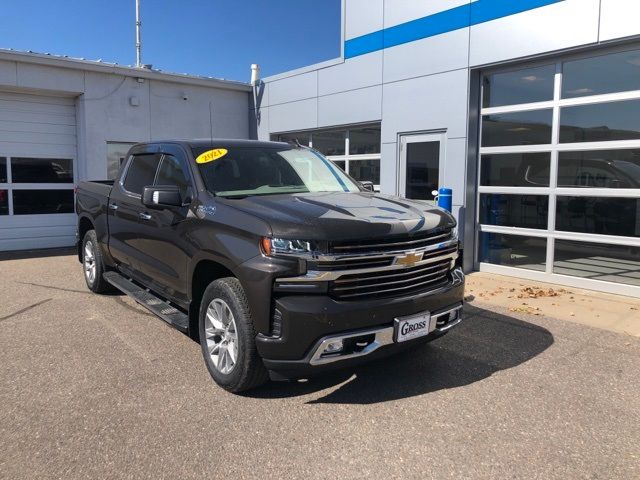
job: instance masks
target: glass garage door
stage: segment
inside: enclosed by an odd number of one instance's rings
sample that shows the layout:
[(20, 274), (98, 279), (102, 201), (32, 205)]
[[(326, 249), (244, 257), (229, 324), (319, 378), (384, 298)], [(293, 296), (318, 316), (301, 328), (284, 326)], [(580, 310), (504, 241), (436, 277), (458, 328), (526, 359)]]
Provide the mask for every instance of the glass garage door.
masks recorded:
[(0, 251), (58, 247), (74, 245), (76, 218), (74, 211), (74, 181), (77, 175), (75, 166), (76, 150), (76, 127), (75, 102), (73, 98), (0, 91)]
[(476, 264), (479, 269), (631, 295), (640, 295), (640, 49), (594, 54), (508, 70), (489, 72), (483, 75), (477, 221), (477, 245)]

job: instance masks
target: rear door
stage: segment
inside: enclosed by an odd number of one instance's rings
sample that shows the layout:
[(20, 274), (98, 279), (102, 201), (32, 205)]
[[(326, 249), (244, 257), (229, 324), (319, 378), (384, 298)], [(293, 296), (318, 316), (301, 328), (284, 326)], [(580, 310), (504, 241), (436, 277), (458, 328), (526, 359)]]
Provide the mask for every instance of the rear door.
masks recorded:
[(130, 155), (119, 181), (114, 184), (108, 205), (109, 243), (110, 253), (124, 271), (136, 275), (147, 247), (143, 239), (146, 226), (140, 222), (145, 210), (141, 199), (143, 187), (153, 185), (157, 169), (161, 159), (161, 154), (157, 152), (158, 147), (153, 148), (147, 147)]
[(144, 249), (139, 258), (138, 269), (143, 276), (143, 281), (153, 289), (179, 303), (187, 302), (187, 265), (191, 255), (188, 229), (190, 205), (194, 194), (193, 180), (187, 165), (187, 156), (179, 145), (168, 144), (161, 147), (163, 153), (154, 184), (160, 186), (177, 186), (180, 190), (183, 205), (179, 207), (145, 209), (141, 217), (140, 237), (138, 241)]

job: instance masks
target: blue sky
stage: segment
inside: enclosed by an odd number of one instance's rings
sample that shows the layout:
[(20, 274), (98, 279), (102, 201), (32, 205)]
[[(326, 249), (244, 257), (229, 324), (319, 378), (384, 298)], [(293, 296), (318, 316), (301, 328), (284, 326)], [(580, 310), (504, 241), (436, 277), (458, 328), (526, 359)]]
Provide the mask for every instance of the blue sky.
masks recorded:
[[(244, 81), (250, 80), (250, 63), (260, 63), (263, 77), (340, 56), (340, 0), (142, 0), (143, 62), (165, 71), (211, 76)], [(135, 0), (0, 0), (0, 47), (96, 59), (130, 65), (135, 64)]]

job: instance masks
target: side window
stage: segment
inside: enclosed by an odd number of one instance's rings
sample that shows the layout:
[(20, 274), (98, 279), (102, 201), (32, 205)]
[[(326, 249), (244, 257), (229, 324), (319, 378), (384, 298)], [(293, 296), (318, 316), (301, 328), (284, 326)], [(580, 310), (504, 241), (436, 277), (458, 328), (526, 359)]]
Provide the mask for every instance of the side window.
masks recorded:
[(133, 194), (141, 195), (145, 186), (153, 185), (156, 172), (160, 158), (160, 154), (143, 154), (141, 155), (134, 155), (128, 168), (126, 174), (123, 184), (125, 190)]
[(187, 190), (190, 184), (186, 173), (181, 162), (176, 157), (169, 155), (164, 155), (156, 178), (155, 185), (175, 185), (179, 187), (183, 200), (187, 197)]

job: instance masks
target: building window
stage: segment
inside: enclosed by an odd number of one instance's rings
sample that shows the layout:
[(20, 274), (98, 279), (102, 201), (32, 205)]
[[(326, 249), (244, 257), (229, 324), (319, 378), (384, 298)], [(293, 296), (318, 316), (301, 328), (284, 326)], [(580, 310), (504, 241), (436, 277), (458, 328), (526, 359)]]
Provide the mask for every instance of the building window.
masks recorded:
[(9, 195), (8, 194), (8, 190), (4, 189), (0, 190), (0, 215), (8, 215), (9, 213), (8, 199)]
[(380, 124), (375, 124), (316, 130), (300, 132), (290, 132), (271, 135), (271, 140), (296, 143), (314, 148), (331, 160), (357, 181), (370, 181), (374, 183), (374, 187), (378, 192), (380, 183), (381, 135)]
[(487, 73), (483, 78), (477, 212), (479, 236), (477, 259), (482, 268), (497, 271), (492, 265), (541, 271), (548, 275), (568, 275), (582, 279), (640, 286), (640, 87), (640, 49), (572, 58), (551, 64)]
[(19, 157), (0, 157), (0, 215), (74, 214), (74, 160), (70, 158)]
[(107, 142), (107, 179), (115, 179), (121, 166), (124, 162), (129, 149), (137, 143), (127, 142)]

